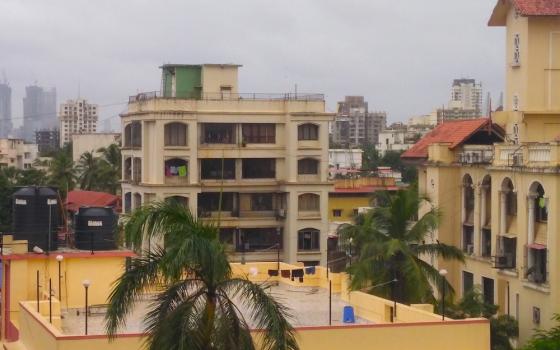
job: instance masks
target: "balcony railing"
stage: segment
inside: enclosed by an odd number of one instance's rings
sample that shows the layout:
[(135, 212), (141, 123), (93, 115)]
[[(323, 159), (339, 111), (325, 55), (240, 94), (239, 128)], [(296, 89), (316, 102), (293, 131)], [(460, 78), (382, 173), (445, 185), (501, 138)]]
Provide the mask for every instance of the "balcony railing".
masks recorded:
[(496, 145), (495, 148), (496, 156), (494, 160), (494, 165), (516, 167), (550, 167), (557, 166), (560, 161), (556, 155), (559, 155), (560, 145), (556, 144), (518, 144), (514, 145)]
[(493, 162), (494, 156), (494, 150), (492, 145), (464, 145), (462, 151), (458, 155), (458, 162), (465, 164), (488, 164)]
[(191, 100), (228, 101), (252, 100), (271, 101), (324, 101), (324, 94), (304, 93), (303, 94), (297, 93), (236, 93), (224, 92), (202, 93), (193, 92), (183, 97), (172, 97), (164, 96), (158, 91), (153, 91), (149, 92), (143, 92), (129, 97), (129, 103), (135, 103), (160, 98), (193, 99)]

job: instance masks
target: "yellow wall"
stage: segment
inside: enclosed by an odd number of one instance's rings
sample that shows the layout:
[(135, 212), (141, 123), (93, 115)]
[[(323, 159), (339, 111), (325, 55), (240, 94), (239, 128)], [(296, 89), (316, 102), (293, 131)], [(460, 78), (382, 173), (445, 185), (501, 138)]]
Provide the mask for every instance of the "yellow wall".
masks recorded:
[[(362, 207), (370, 207), (373, 193), (367, 193), (345, 194), (342, 195), (331, 192), (329, 195), (328, 209), (329, 213), (329, 221), (346, 221), (351, 222), (355, 215), (353, 210)], [(339, 209), (343, 211), (342, 212), (340, 217), (335, 217), (332, 210)]]

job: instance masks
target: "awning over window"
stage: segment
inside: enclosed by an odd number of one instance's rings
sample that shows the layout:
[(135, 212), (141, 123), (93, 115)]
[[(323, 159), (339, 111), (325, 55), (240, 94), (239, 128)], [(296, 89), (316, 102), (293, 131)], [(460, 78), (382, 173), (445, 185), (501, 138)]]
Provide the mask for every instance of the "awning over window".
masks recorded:
[(542, 244), (534, 243), (527, 245), (528, 248), (533, 249), (539, 250), (543, 250), (547, 249), (547, 246)]

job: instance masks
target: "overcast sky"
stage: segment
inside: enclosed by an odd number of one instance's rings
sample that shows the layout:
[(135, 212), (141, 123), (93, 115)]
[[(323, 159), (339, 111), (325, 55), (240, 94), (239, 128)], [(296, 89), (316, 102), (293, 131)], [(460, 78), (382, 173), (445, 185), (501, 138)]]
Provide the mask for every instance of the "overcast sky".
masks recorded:
[(240, 92), (292, 92), (296, 83), (300, 92), (317, 92), (326, 94), (328, 110), (334, 111), (337, 102), (347, 95), (365, 95), (371, 110), (386, 110), (390, 121), (406, 120), (409, 116), (424, 114), (448, 102), (453, 78), (471, 77), (482, 81), (485, 92), (491, 91), (496, 101), (504, 84), (504, 28), (489, 28), (486, 24), (496, 0), (291, 0), (277, 1), (255, 0), (218, 1), (204, 0), (151, 1), (145, 0), (0, 0), (0, 70), (4, 70), (13, 89), (13, 115), (16, 125), (21, 124), (23, 88), (33, 83), (57, 88), (58, 102), (77, 97), (80, 85), (81, 96), (101, 105), (101, 119), (111, 118), (115, 126), (119, 124), (117, 114), (125, 108), (127, 97), (139, 91), (159, 90), (161, 78), (158, 66), (164, 63), (237, 63), (243, 65), (240, 72)]

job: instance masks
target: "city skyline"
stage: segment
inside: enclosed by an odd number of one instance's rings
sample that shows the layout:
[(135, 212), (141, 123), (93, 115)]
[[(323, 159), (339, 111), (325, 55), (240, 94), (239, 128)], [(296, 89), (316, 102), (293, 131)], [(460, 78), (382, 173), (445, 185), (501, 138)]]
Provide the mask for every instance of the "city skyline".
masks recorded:
[[(449, 81), (464, 77), (478, 79), (496, 100), (503, 85), (504, 46), (494, 44), (503, 41), (503, 29), (485, 27), (494, 2), (478, 0), (464, 4), (432, 0), (429, 4), (418, 5), (411, 2), (397, 4), (384, 0), (374, 2), (352, 1), (342, 5), (337, 2), (311, 2), (295, 7), (273, 4), (266, 7), (253, 1), (223, 6), (202, 3), (182, 11), (187, 5), (175, 3), (177, 10), (171, 13), (143, 2), (130, 7), (124, 3), (108, 16), (109, 2), (103, 2), (94, 7), (84, 3), (73, 3), (62, 6), (50, 6), (37, 2), (24, 3), (9, 1), (0, 4), (0, 29), (25, 25), (27, 30), (0, 37), (0, 45), (7, 54), (0, 61), (0, 68), (6, 70), (13, 92), (13, 107), (14, 127), (21, 124), (21, 100), (25, 86), (35, 81), (44, 86), (56, 86), (61, 99), (83, 96), (100, 104), (100, 122), (112, 117), (118, 125), (117, 115), (125, 108), (127, 97), (141, 91), (159, 90), (157, 82), (158, 70), (153, 68), (167, 62), (229, 62), (243, 64), (241, 92), (293, 92), (297, 83), (298, 91), (326, 93), (328, 110), (336, 111), (336, 102), (346, 95), (364, 95), (373, 110), (387, 110), (389, 122), (404, 121), (414, 115), (427, 113), (448, 102)], [(131, 13), (123, 23), (117, 12), (125, 9)], [(88, 15), (82, 22), (71, 16), (72, 11)], [(88, 42), (88, 50), (77, 50), (78, 43)], [(189, 35), (204, 28), (205, 35)], [(41, 16), (45, 13), (53, 14), (46, 22)], [(245, 38), (232, 45), (231, 38)], [(105, 24), (101, 29), (98, 24), (102, 16)], [(415, 35), (420, 27), (426, 35)], [(66, 21), (64, 26), (57, 24), (62, 17)], [(159, 25), (145, 26), (145, 20)], [(382, 35), (388, 29), (393, 35)], [(42, 30), (32, 30), (44, 24)], [(113, 30), (120, 24), (123, 30)], [(28, 34), (39, 31), (37, 37)], [(166, 18), (165, 24), (156, 20)], [(277, 32), (279, 25), (286, 29)], [(55, 13), (49, 8), (60, 8)]]

